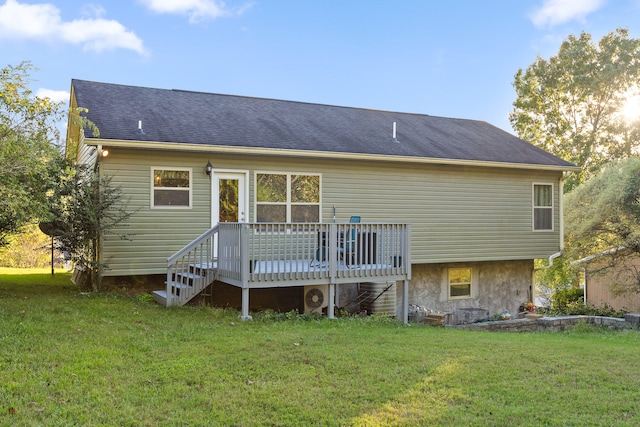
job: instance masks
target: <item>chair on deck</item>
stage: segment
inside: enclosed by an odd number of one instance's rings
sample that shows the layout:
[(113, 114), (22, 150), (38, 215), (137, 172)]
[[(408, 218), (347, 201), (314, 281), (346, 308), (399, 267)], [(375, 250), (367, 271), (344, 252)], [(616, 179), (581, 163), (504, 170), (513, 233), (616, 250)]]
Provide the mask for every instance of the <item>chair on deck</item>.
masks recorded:
[[(340, 243), (338, 249), (340, 256), (345, 263), (346, 264), (353, 264), (355, 260), (356, 244), (356, 228), (349, 228), (341, 238)], [(355, 215), (350, 218), (350, 223), (360, 223), (361, 217)]]

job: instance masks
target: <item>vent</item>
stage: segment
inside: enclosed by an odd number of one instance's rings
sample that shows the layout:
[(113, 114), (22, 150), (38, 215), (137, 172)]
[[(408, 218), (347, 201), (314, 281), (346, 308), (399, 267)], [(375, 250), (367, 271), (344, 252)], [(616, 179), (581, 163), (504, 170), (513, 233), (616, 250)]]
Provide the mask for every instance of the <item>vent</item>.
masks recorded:
[(328, 306), (328, 285), (317, 285), (315, 286), (305, 286), (304, 291), (304, 303), (305, 313), (322, 313), (322, 309)]

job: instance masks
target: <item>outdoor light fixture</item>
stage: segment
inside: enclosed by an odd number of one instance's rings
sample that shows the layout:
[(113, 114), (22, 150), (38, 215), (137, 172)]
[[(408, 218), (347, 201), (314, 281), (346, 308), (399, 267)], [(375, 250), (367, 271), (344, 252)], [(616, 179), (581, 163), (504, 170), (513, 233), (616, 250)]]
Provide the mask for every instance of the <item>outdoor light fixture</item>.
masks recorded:
[(210, 161), (208, 161), (205, 167), (205, 170), (206, 174), (210, 176), (212, 172), (213, 166)]
[(109, 154), (109, 150), (107, 149), (102, 149), (101, 152), (101, 156), (103, 157), (107, 157)]

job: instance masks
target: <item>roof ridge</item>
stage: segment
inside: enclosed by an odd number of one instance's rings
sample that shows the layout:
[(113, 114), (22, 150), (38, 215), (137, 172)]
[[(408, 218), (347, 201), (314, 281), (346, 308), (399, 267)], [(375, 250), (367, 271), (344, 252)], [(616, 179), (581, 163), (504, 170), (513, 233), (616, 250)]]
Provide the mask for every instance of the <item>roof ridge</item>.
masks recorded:
[(425, 113), (415, 113), (404, 111), (396, 111), (392, 110), (363, 107), (357, 107), (319, 102), (301, 101), (286, 99), (246, 95), (213, 92), (176, 88), (167, 89), (148, 86), (140, 86), (128, 84), (124, 84), (72, 78), (72, 82), (84, 82), (94, 84), (116, 86), (126, 88), (145, 89), (172, 92), (179, 92), (206, 95), (219, 96), (233, 98), (242, 98), (250, 100), (258, 100), (278, 102), (289, 103), (301, 105), (320, 106), (335, 108), (341, 108), (355, 110), (363, 110), (382, 113), (407, 115), (412, 116), (421, 116), (437, 118), (463, 120), (468, 120), (477, 121), (472, 119), (458, 118), (453, 118), (442, 116), (432, 115)]

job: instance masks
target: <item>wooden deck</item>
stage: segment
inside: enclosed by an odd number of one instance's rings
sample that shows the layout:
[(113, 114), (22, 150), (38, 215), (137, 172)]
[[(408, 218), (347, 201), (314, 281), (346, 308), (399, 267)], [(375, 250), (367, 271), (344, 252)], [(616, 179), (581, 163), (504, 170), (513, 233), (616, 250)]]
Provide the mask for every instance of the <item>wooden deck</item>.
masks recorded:
[[(364, 223), (360, 224), (344, 223), (221, 223), (204, 233), (168, 259), (166, 299), (166, 305), (182, 305), (215, 280), (242, 288), (242, 318), (248, 318), (249, 289), (292, 286), (329, 285), (329, 301), (334, 301), (335, 285), (347, 283), (403, 281), (403, 317), (406, 321), (407, 306), (405, 297), (411, 275), (410, 224)], [(328, 316), (333, 317), (334, 306), (331, 302), (328, 307)]]

